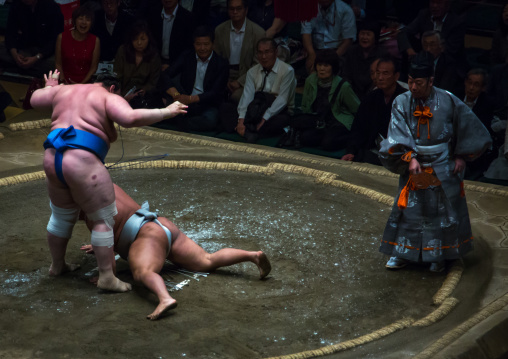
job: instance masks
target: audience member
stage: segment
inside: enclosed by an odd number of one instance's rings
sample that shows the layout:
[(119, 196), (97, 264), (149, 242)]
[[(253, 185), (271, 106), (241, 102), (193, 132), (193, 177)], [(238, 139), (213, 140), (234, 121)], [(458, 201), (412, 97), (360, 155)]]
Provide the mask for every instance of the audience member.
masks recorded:
[(456, 61), (462, 60), (459, 58), (463, 55), (465, 31), (466, 29), (465, 17), (457, 14), (450, 10), (450, 6), (451, 0), (429, 0), (429, 7), (421, 10), (415, 19), (400, 32), (397, 39), (399, 46), (399, 50), (404, 53), (410, 58), (420, 51), (420, 41), (422, 34), (427, 31), (436, 30), (440, 32), (445, 45), (445, 53)]
[(499, 20), (499, 24), (497, 29), (494, 34), (493, 37), (490, 55), (491, 55), (491, 65), (504, 64), (508, 55), (508, 2), (505, 2), (502, 8), (502, 12)]
[(192, 49), (192, 34), (195, 27), (194, 18), (190, 12), (178, 4), (178, 0), (161, 0), (162, 6), (152, 6), (147, 12), (147, 20), (151, 27), (152, 33), (158, 45), (158, 50), (164, 65), (163, 70), (174, 61), (181, 54), (185, 51)]
[(480, 180), (484, 182), (500, 185), (508, 186), (508, 127), (506, 127), (505, 132), (505, 137), (504, 144), (500, 148), (498, 152), (498, 157), (493, 161), (484, 175)]
[(196, 27), (197, 26), (203, 26), (207, 24), (210, 11), (211, 0), (180, 0), (180, 5), (190, 12), (191, 12), (194, 17)]
[(456, 61), (450, 56), (444, 52), (444, 41), (441, 37), (440, 32), (436, 30), (430, 30), (432, 31), (427, 31), (422, 34), (422, 50), (431, 53), (434, 58), (434, 86), (451, 92), (457, 94), (459, 90), (461, 80), (457, 72), (459, 67)]
[(247, 71), (255, 64), (256, 43), (265, 36), (265, 31), (258, 25), (248, 19), (247, 20), (248, 4), (247, 0), (228, 0), (228, 13), (231, 19), (224, 22), (215, 29), (215, 37), (214, 50), (221, 56), (229, 60), (230, 71), (229, 72), (229, 80), (227, 85), (231, 100), (237, 104), (242, 95), (243, 89), (245, 84)]
[(128, 101), (132, 108), (157, 108), (162, 107), (162, 103), (159, 93), (156, 89), (161, 71), (161, 61), (158, 55), (155, 43), (147, 23), (143, 20), (139, 20), (130, 27), (124, 45), (120, 46), (114, 60), (114, 70), (121, 85), (121, 95)]
[(291, 125), (294, 135), (294, 139), (290, 139), (290, 145), (293, 141), (295, 147), (308, 146), (321, 146), (324, 150), (332, 151), (345, 148), (349, 140), (351, 127), (360, 102), (349, 83), (339, 76), (339, 58), (335, 50), (331, 49), (319, 50), (315, 58), (314, 72), (308, 77), (305, 83), (302, 101), (302, 114), (291, 119)]
[(470, 70), (464, 83), (464, 94), (463, 101), (476, 115), (487, 129), (493, 139), (493, 143), (492, 148), (486, 150), (484, 154), (474, 161), (468, 162), (466, 166), (465, 179), (474, 180), (480, 179), (491, 163), (497, 156), (499, 148), (502, 142), (496, 141), (496, 135), (491, 126), (493, 117), (493, 111), (492, 106), (485, 92), (487, 87), (487, 72), (480, 68)]
[(55, 58), (56, 67), (60, 73), (60, 81), (69, 84), (79, 83), (83, 84), (89, 82), (93, 74), (97, 71), (100, 54), (100, 40), (94, 35), (90, 33), (90, 29), (94, 20), (94, 13), (90, 7), (85, 4), (75, 9), (72, 14), (72, 20), (73, 28), (58, 35), (56, 43)]
[(350, 6), (340, 0), (319, 0), (318, 9), (319, 7), (318, 16), (309, 21), (303, 22), (301, 31), (303, 45), (308, 54), (306, 65), (309, 74), (313, 69), (317, 50), (330, 48), (335, 50), (339, 56), (343, 56), (356, 38), (356, 26), (354, 13)]
[(255, 142), (258, 137), (281, 135), (284, 127), (289, 126), (289, 119), (294, 107), (294, 100), (296, 85), (296, 80), (293, 68), (277, 58), (277, 43), (271, 38), (261, 38), (257, 44), (257, 56), (259, 63), (248, 71), (244, 91), (237, 108), (237, 114), (232, 111), (221, 118), (223, 127), (228, 132), (236, 131), (250, 142)]
[(261, 27), (266, 31), (266, 37), (275, 38), (283, 35), (283, 31), (287, 22), (279, 18), (275, 17), (274, 4), (275, 0), (252, 0), (249, 9), (248, 14), (248, 18), (252, 21), (257, 24)]
[(0, 45), (0, 60), (7, 64), (14, 65), (20, 73), (42, 78), (43, 74), (48, 72), (54, 68), (54, 64), (55, 42), (58, 34), (62, 32), (64, 27), (64, 20), (59, 6), (52, 0), (18, 0), (13, 2), (9, 10), (5, 32), (5, 44)]
[(491, 74), (487, 89), (487, 93), (492, 103), (494, 111), (494, 115), (501, 119), (506, 121), (508, 114), (508, 55), (504, 64), (500, 65), (492, 66), (490, 74)]
[(343, 76), (351, 85), (357, 96), (362, 101), (368, 92), (373, 86), (370, 74), (370, 65), (376, 58), (380, 58), (386, 54), (385, 50), (378, 46), (378, 41), (381, 29), (378, 23), (372, 22), (363, 22), (359, 25), (358, 44), (351, 46), (344, 56), (344, 66)]
[(102, 8), (96, 12), (94, 22), (90, 32), (96, 35), (100, 40), (100, 62), (104, 61), (109, 62), (113, 61), (120, 45), (124, 43), (125, 39), (125, 35), (132, 24), (134, 20), (128, 13), (120, 9), (121, 0), (102, 0), (101, 2)]
[(391, 116), (392, 104), (396, 97), (407, 90), (397, 83), (400, 73), (399, 66), (393, 57), (384, 57), (377, 60), (376, 75), (376, 82), (377, 88), (369, 93), (361, 103), (351, 129), (351, 137), (346, 150), (346, 154), (341, 159), (346, 161), (365, 162), (377, 165), (381, 165), (378, 155), (378, 140), (387, 136), (388, 128)]
[(194, 51), (190, 51), (181, 55), (171, 67), (164, 71), (161, 77), (161, 86), (165, 94), (169, 95), (172, 101), (178, 101), (189, 106), (185, 115), (178, 116), (170, 121), (185, 131), (211, 131), (217, 129), (218, 119), (218, 108), (222, 101), (227, 84), (229, 71), (228, 62), (213, 51), (214, 41), (214, 31), (207, 27), (199, 26), (193, 34), (194, 42)]

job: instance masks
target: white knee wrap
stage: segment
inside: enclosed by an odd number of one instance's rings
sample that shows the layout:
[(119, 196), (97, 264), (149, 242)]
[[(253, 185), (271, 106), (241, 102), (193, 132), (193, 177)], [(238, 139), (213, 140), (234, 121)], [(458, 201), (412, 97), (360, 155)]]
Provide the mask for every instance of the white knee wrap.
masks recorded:
[(61, 208), (54, 206), (50, 201), (50, 207), (52, 211), (52, 214), (48, 223), (47, 227), (47, 231), (55, 236), (67, 239), (71, 237), (73, 228), (78, 219), (80, 208), (75, 208), (67, 209)]
[(103, 220), (108, 227), (112, 230), (113, 230), (114, 222), (114, 218), (113, 218), (118, 212), (116, 206), (116, 201), (113, 202), (113, 203), (105, 207), (94, 212), (89, 214), (87, 212), (87, 218), (92, 221), (96, 222), (97, 221)]
[(94, 246), (98, 246), (111, 248), (114, 244), (114, 232), (111, 230), (107, 232), (102, 232), (92, 231), (91, 238), (91, 244)]

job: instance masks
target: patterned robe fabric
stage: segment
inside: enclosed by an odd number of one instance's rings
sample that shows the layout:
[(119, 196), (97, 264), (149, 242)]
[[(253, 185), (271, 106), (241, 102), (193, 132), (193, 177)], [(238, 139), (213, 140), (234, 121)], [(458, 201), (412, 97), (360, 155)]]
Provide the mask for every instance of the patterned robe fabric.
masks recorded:
[[(472, 236), (466, 200), (463, 189), (463, 173), (454, 174), (455, 156), (461, 156), (466, 160), (473, 160), (482, 154), (492, 143), (489, 133), (474, 113), (460, 100), (449, 92), (434, 87), (426, 101), (422, 103), (412, 97), (411, 91), (398, 96), (393, 103), (391, 118), (387, 138), (381, 142), (380, 160), (387, 169), (400, 175), (399, 184), (399, 193), (396, 198), (381, 241), (380, 252), (396, 257), (413, 261), (434, 262), (457, 259), (473, 249)], [(410, 159), (415, 156), (422, 168), (438, 178), (427, 189), (408, 189), (406, 207), (399, 207), (399, 198), (404, 191), (410, 177), (408, 169)]]

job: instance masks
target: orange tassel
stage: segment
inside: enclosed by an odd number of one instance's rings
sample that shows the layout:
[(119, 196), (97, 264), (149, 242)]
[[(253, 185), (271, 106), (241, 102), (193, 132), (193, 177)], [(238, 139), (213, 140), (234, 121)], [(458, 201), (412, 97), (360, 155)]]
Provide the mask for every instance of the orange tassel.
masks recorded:
[(406, 208), (407, 208), (408, 199), (409, 195), (409, 187), (411, 179), (409, 179), (406, 185), (401, 191), (397, 204), (398, 208), (402, 210)]
[(412, 157), (412, 155), (413, 151), (410, 151), (408, 152), (403, 155), (402, 155), (401, 159), (404, 161), (409, 163), (411, 161)]
[(463, 181), (461, 181), (460, 186), (460, 195), (461, 197), (465, 197), (464, 185)]

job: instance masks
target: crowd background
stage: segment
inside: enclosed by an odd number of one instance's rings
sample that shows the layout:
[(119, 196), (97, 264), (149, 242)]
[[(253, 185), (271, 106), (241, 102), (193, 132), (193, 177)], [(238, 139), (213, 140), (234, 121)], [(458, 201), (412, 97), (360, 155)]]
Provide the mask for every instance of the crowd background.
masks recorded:
[[(59, 68), (62, 82), (67, 84), (91, 82), (95, 73), (103, 71), (116, 72), (122, 86), (121, 93), (133, 108), (156, 108), (177, 100), (189, 105), (189, 114), (158, 124), (159, 127), (210, 134), (216, 136), (303, 150), (313, 148), (323, 154), (344, 160), (380, 164), (376, 152), (380, 138), (386, 136), (392, 101), (407, 89), (408, 67), (413, 57), (421, 51), (428, 51), (435, 59), (434, 86), (449, 91), (465, 102), (486, 126), (494, 140), (493, 147), (479, 159), (468, 164), (465, 178), (508, 185), (508, 165), (504, 143), (507, 136), (508, 100), (508, 1), (427, 0), (148, 0), (22, 0), (7, 0), (0, 8), (0, 28), (5, 39), (0, 45), (0, 66), (3, 73), (18, 74), (39, 79), (51, 69)], [(0, 110), (4, 109), (11, 101), (9, 94), (3, 91), (0, 95)]]

